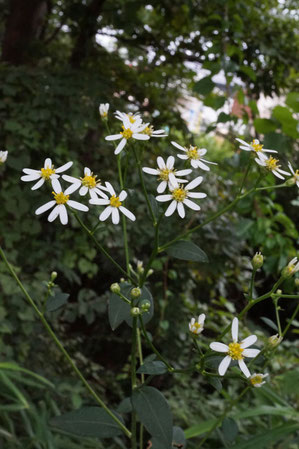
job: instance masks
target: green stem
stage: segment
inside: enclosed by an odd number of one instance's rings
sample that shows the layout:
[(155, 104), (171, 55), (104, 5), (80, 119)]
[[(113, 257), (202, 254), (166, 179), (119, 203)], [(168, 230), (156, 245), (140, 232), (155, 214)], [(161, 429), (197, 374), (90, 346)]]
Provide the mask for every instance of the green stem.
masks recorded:
[[(124, 246), (125, 258), (127, 275), (129, 276), (130, 274), (129, 261), (129, 251), (128, 242), (127, 229), (126, 218), (122, 213), (122, 220), (123, 238)], [(117, 161), (118, 173), (119, 177), (120, 189), (123, 190), (124, 186), (122, 173), (121, 164), (121, 158), (120, 154), (118, 155), (117, 156)]]
[(279, 308), (278, 303), (279, 297), (275, 297), (277, 298), (273, 298), (273, 302), (275, 307), (275, 311), (277, 324), (278, 328), (279, 336), (280, 338), (282, 334), (281, 324), (280, 321), (279, 312)]
[(145, 196), (146, 202), (152, 219), (154, 226), (156, 223), (156, 219), (151, 206), (148, 196), (144, 181), (143, 176), (141, 165), (141, 163), (138, 157), (135, 147), (133, 147), (134, 154), (138, 170), (140, 180), (144, 196)]
[(243, 192), (242, 191), (243, 188), (248, 175), (250, 168), (252, 164), (252, 159), (250, 156), (249, 162), (246, 169), (241, 185), (239, 191), (238, 195), (239, 195)]
[[(139, 359), (140, 365), (143, 365), (143, 356), (141, 339), (140, 330), (137, 326), (137, 344)], [(140, 423), (139, 440), (139, 448), (142, 449), (143, 447), (143, 434), (144, 428), (142, 423)], [(141, 377), (141, 385), (143, 385), (145, 380), (145, 376), (142, 372)]]
[(124, 275), (129, 278), (131, 282), (135, 285), (136, 283), (129, 275), (110, 255), (102, 246), (96, 239), (92, 233), (89, 229), (82, 221), (77, 213), (77, 212), (72, 209), (71, 210), (75, 217), (78, 222), (87, 235), (89, 236), (94, 243), (97, 248), (112, 262), (115, 267), (117, 267), (120, 272)]
[(125, 302), (131, 306), (131, 304), (132, 304), (130, 300), (124, 296), (121, 292), (117, 293), (117, 295)]
[(99, 396), (93, 389), (83, 375), (61, 343), (43, 315), (36, 305), (34, 301), (29, 294), (25, 288), (17, 275), (12, 267), (9, 263), (1, 247), (0, 248), (0, 255), (6, 266), (8, 270), (11, 274), (17, 283), (24, 295), (28, 302), (35, 311), (42, 323), (48, 333), (71, 366), (73, 370), (77, 375), (95, 400), (108, 414), (117, 424), (128, 437), (131, 438), (131, 433), (126, 427), (110, 410), (105, 404)]
[[(131, 358), (131, 383), (132, 393), (137, 388), (136, 365), (136, 358), (137, 336), (137, 317), (133, 317), (132, 328), (132, 335)], [(133, 409), (131, 419), (131, 435), (132, 435), (131, 439), (132, 449), (136, 449), (137, 447), (136, 430), (136, 413)]]
[(277, 189), (286, 187), (290, 187), (285, 183), (283, 184), (281, 184), (273, 186), (259, 187), (256, 189), (257, 191), (268, 190)]
[(163, 216), (163, 214), (161, 214), (158, 220), (154, 225), (155, 231), (154, 243), (154, 247), (151, 254), (148, 262), (144, 270), (144, 272), (141, 281), (141, 285), (142, 287), (146, 279), (148, 273), (154, 260), (156, 257), (159, 251), (159, 228), (161, 220)]
[(293, 321), (296, 317), (299, 311), (299, 304), (298, 304), (293, 314), (289, 320), (288, 319), (288, 323), (281, 335), (283, 337), (285, 336), (289, 329)]
[(249, 300), (250, 302), (253, 298), (253, 291), (255, 278), (256, 272), (258, 270), (254, 269), (253, 269), (250, 283), (249, 294)]
[(142, 318), (141, 314), (139, 317), (142, 332), (148, 344), (151, 348), (152, 350), (157, 356), (167, 367), (170, 372), (173, 372), (174, 369), (172, 367), (160, 353), (155, 347), (150, 340), (147, 334)]

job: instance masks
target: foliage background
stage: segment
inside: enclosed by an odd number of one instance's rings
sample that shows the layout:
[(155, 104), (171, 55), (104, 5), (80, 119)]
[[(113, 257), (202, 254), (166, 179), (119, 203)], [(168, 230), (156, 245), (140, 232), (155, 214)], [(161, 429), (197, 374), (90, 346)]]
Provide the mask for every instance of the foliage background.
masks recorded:
[[(208, 197), (199, 216), (189, 220), (195, 225), (235, 196), (236, 187), (248, 162), (248, 154), (240, 154), (233, 139), (240, 134), (263, 139), (266, 147), (277, 149), (284, 167), (288, 159), (298, 168), (297, 131), (298, 96), (296, 89), (298, 38), (296, 32), (296, 3), (292, 1), (178, 1), (87, 0), (83, 1), (9, 0), (1, 2), (0, 32), (2, 36), (1, 61), (0, 132), (1, 148), (9, 151), (8, 163), (0, 169), (0, 241), (34, 298), (41, 298), (52, 270), (57, 271), (60, 290), (70, 294), (67, 305), (49, 316), (52, 325), (89, 379), (111, 404), (117, 406), (128, 390), (128, 351), (129, 331), (123, 325), (112, 334), (107, 318), (108, 288), (117, 279), (111, 265), (95, 250), (73, 220), (66, 229), (34, 216), (34, 210), (48, 198), (45, 192), (30, 192), (28, 185), (20, 183), (21, 168), (38, 166), (49, 155), (58, 167), (68, 160), (74, 160), (73, 174), (80, 174), (83, 166), (88, 166), (104, 180), (117, 180), (116, 168), (111, 161), (112, 146), (103, 139), (107, 133), (98, 113), (98, 104), (109, 102), (111, 110), (138, 110), (158, 128), (166, 127), (171, 138), (151, 140), (143, 149), (145, 165), (154, 164), (156, 156), (173, 154), (169, 141), (191, 142), (208, 148), (210, 159), (219, 163), (218, 167), (206, 175), (204, 187)], [(296, 255), (298, 204), (298, 190), (294, 188), (249, 198), (239, 203), (234, 212), (207, 226), (193, 239), (209, 256), (210, 264), (182, 263), (164, 255), (155, 261), (151, 278), (156, 314), (149, 328), (162, 352), (173, 362), (181, 354), (183, 366), (193, 355), (186, 328), (190, 317), (204, 310), (209, 316), (206, 335), (212, 337), (217, 326), (228, 322), (230, 315), (244, 306), (250, 275), (249, 259), (257, 250), (265, 254), (265, 264), (257, 279), (257, 292), (268, 290), (288, 260)], [(19, 373), (9, 374), (30, 406), (14, 410), (0, 409), (1, 443), (4, 447), (62, 448), (69, 447), (99, 447), (98, 443), (80, 441), (54, 432), (48, 425), (50, 417), (90, 401), (41, 328), (4, 266), (0, 263), (1, 360), (14, 362), (44, 376), (55, 385), (55, 389), (44, 387)], [(206, 386), (198, 376), (181, 379), (157, 376), (152, 384), (166, 392), (178, 424), (185, 428), (211, 417), (222, 404), (219, 391)], [(146, 261), (153, 233), (139, 189), (137, 174), (132, 161), (128, 186), (130, 205), (138, 218), (138, 223), (128, 225), (133, 258)], [(296, 391), (290, 390), (287, 369), (292, 373), (299, 356), (291, 342), (299, 331), (295, 328), (277, 352), (271, 365), (276, 394), (296, 406)], [(200, 135), (193, 135), (181, 118), (179, 106), (188, 95), (197, 97), (219, 113), (217, 122), (207, 127), (203, 118)], [(106, 242), (119, 262), (123, 263), (121, 230), (106, 224), (97, 229), (97, 237)], [(249, 315), (247, 325), (267, 336), (275, 332), (260, 317), (274, 318), (274, 310), (267, 302)], [(281, 98), (269, 119), (260, 118), (257, 101), (262, 94)], [(172, 218), (161, 225), (164, 242), (189, 225)], [(0, 392), (6, 405), (20, 402), (15, 390), (8, 390), (5, 370)], [(256, 417), (240, 422), (236, 442), (251, 434), (256, 425)], [(236, 116), (221, 109), (222, 105), (231, 105), (233, 98), (238, 100), (243, 113)], [(211, 448), (229, 444), (223, 428), (209, 443)], [(226, 79), (221, 90), (211, 77), (221, 71)], [(257, 392), (250, 405), (274, 401)], [(109, 52), (98, 37), (113, 36), (113, 45)], [(284, 305), (283, 318), (289, 317), (296, 305), (291, 301)], [(294, 280), (284, 283), (285, 293), (294, 292)], [(95, 223), (98, 215), (92, 209), (85, 221)], [(226, 381), (227, 394), (233, 395), (236, 386)], [(265, 415), (259, 425), (266, 427), (272, 419)], [(150, 192), (155, 193), (155, 183), (146, 178)], [(263, 182), (268, 185), (276, 182), (270, 174)], [(223, 122), (227, 124), (228, 134), (220, 133)], [(117, 125), (111, 117), (110, 126), (117, 131)], [(289, 440), (285, 439), (282, 447), (291, 447)], [(114, 441), (110, 447), (117, 447), (122, 442)], [(204, 395), (207, 399), (203, 406), (199, 405)], [(198, 81), (199, 68), (204, 76)], [(248, 182), (253, 182), (254, 172)]]

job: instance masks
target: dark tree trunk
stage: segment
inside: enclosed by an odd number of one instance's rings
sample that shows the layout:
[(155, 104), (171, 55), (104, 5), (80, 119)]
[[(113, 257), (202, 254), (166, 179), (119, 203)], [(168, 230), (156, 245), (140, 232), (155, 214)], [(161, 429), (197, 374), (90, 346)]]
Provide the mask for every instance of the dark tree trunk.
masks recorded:
[(89, 53), (89, 52), (93, 45), (93, 40), (97, 31), (98, 27), (97, 20), (100, 13), (105, 0), (92, 0), (90, 4), (86, 7), (79, 24), (80, 28), (75, 42), (71, 57), (71, 64), (74, 68), (78, 68)]
[(34, 40), (38, 39), (43, 28), (43, 25), (48, 12), (48, 4), (47, 0), (11, 0), (10, 7), (10, 12), (6, 24), (2, 46), (2, 60), (15, 65), (25, 64), (28, 60), (30, 55), (30, 47)]

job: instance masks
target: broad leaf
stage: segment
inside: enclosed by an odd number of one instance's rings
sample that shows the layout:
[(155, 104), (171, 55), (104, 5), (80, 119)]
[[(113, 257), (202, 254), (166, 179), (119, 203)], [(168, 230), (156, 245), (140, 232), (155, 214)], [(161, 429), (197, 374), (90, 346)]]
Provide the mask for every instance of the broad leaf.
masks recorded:
[(54, 292), (54, 296), (50, 296), (47, 301), (46, 304), (46, 311), (51, 312), (52, 312), (58, 309), (67, 303), (67, 301), (70, 295), (62, 292), (59, 290), (55, 289)]
[(266, 324), (270, 327), (277, 332), (278, 332), (278, 328), (276, 324), (273, 321), (266, 317), (261, 317), (260, 319)]
[(137, 371), (137, 373), (140, 373), (152, 375), (159, 375), (168, 372), (168, 369), (166, 365), (161, 361), (149, 361), (151, 362), (147, 362), (142, 365), (141, 365)]
[(147, 430), (163, 449), (170, 449), (172, 442), (172, 415), (168, 404), (164, 396), (160, 392), (160, 391), (152, 387), (145, 386), (133, 391), (132, 400), (133, 407), (135, 410), (140, 420), (144, 425)]
[(239, 431), (238, 426), (235, 420), (231, 418), (225, 418), (223, 421), (221, 428), (221, 430), (226, 441), (227, 440), (229, 442), (233, 442), (238, 434)]
[(213, 426), (217, 423), (217, 419), (208, 419), (210, 420), (203, 421), (198, 424), (191, 427), (185, 430), (185, 437), (188, 439), (198, 436), (199, 436), (207, 432), (212, 429)]
[(198, 81), (194, 84), (193, 89), (196, 93), (204, 95), (209, 94), (213, 89), (215, 85), (214, 84), (210, 76), (207, 76)]
[(166, 251), (169, 255), (175, 258), (183, 260), (202, 262), (206, 263), (208, 262), (208, 258), (205, 252), (198, 247), (197, 245), (190, 241), (184, 241), (182, 240), (175, 243), (169, 247)]
[(254, 126), (257, 132), (260, 133), (265, 134), (276, 130), (277, 126), (275, 122), (269, 119), (264, 119), (258, 118), (254, 120)]
[(187, 444), (185, 436), (183, 429), (177, 426), (174, 426), (173, 429), (172, 447), (176, 448), (180, 445), (181, 449), (185, 449), (187, 446)]
[[(99, 407), (85, 407), (51, 419), (50, 424), (59, 429), (79, 436), (103, 438), (114, 437), (123, 433), (122, 431), (115, 421), (109, 416), (105, 410)], [(116, 416), (122, 421), (121, 417), (115, 413)]]

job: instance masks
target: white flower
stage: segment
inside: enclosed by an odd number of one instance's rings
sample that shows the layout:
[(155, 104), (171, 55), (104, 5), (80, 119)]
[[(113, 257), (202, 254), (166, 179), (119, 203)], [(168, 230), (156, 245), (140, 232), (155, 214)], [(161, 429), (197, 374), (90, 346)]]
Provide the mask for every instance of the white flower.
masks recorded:
[(190, 322), (189, 323), (189, 331), (196, 335), (199, 335), (204, 329), (205, 314), (200, 314), (196, 323), (195, 318), (192, 318)]
[(294, 170), (291, 164), (289, 163), (291, 162), (288, 162), (288, 166), (293, 176), (294, 180), (294, 181), (299, 188), (299, 170), (294, 171)]
[(262, 380), (269, 375), (267, 374), (269, 373), (264, 374), (258, 373), (254, 373), (254, 374), (250, 376), (250, 382), (254, 388), (255, 387), (260, 388), (264, 383), (265, 385), (265, 381)]
[(277, 153), (277, 151), (275, 150), (267, 149), (263, 149), (263, 145), (261, 145), (258, 139), (255, 139), (249, 144), (243, 140), (238, 138), (236, 138), (237, 141), (241, 143), (240, 149), (247, 151), (251, 151), (255, 152), (257, 156), (261, 159), (266, 159), (267, 155), (263, 153)]
[(117, 111), (114, 113), (116, 118), (121, 121), (124, 122), (124, 120), (129, 119), (130, 123), (132, 124), (136, 122), (136, 119), (140, 124), (142, 123), (142, 119), (140, 114), (139, 112), (133, 113), (126, 113), (118, 111)]
[(141, 119), (136, 119), (132, 124), (127, 116), (123, 120), (123, 131), (118, 134), (114, 135), (106, 136), (104, 140), (112, 141), (121, 139), (120, 143), (119, 143), (114, 152), (114, 154), (118, 154), (122, 151), (126, 144), (129, 139), (133, 138), (139, 140), (147, 140), (150, 138), (147, 134), (141, 134), (148, 125), (149, 124), (141, 124)]
[(0, 165), (4, 163), (6, 161), (8, 153), (8, 151), (0, 151)]
[(94, 175), (88, 167), (84, 167), (84, 177), (79, 179), (68, 175), (63, 175), (62, 178), (66, 181), (72, 183), (74, 186), (74, 191), (80, 188), (79, 193), (81, 196), (85, 196), (89, 192), (91, 198), (97, 198), (99, 194), (101, 197), (106, 198), (106, 194), (103, 194), (102, 190), (107, 191), (108, 189), (101, 185), (101, 181), (96, 179), (98, 175)]
[(109, 108), (109, 103), (104, 103), (106, 104), (100, 104), (99, 109), (100, 116), (103, 118), (106, 118), (108, 114)]
[(47, 158), (44, 163), (44, 167), (39, 170), (30, 169), (26, 168), (22, 171), (26, 174), (20, 178), (21, 180), (26, 182), (35, 181), (39, 181), (30, 189), (35, 190), (39, 188), (43, 185), (46, 180), (50, 180), (53, 188), (56, 192), (55, 187), (61, 190), (60, 182), (58, 181), (59, 175), (58, 173), (61, 173), (67, 170), (72, 166), (73, 162), (69, 162), (60, 167), (55, 169), (50, 158)]
[(194, 147), (190, 145), (189, 149), (185, 148), (173, 141), (170, 143), (179, 149), (185, 152), (187, 154), (177, 154), (177, 156), (181, 159), (185, 160), (189, 160), (193, 168), (200, 168), (206, 171), (208, 171), (211, 169), (205, 164), (210, 164), (217, 165), (216, 163), (208, 161), (202, 158), (206, 153), (208, 151), (205, 149), (198, 149), (195, 145)]
[(268, 158), (263, 159), (257, 158), (255, 158), (255, 160), (260, 166), (264, 167), (268, 170), (270, 171), (277, 177), (284, 180), (285, 178), (280, 174), (289, 175), (291, 174), (281, 169), (280, 170), (279, 160), (274, 158), (271, 156)]
[(204, 198), (207, 196), (205, 193), (195, 192), (188, 192), (198, 186), (202, 182), (203, 178), (201, 177), (197, 177), (185, 186), (179, 185), (177, 182), (170, 186), (171, 194), (161, 195), (156, 196), (156, 200), (160, 202), (164, 202), (171, 201), (171, 202), (166, 211), (164, 216), (171, 216), (177, 208), (178, 213), (181, 218), (185, 218), (185, 212), (184, 205), (196, 211), (200, 210), (200, 206), (193, 202), (188, 198)]
[(232, 336), (233, 342), (228, 345), (218, 342), (214, 342), (210, 344), (210, 348), (215, 351), (224, 353), (228, 354), (221, 362), (218, 368), (219, 375), (223, 376), (224, 375), (232, 360), (238, 360), (239, 367), (246, 377), (250, 377), (250, 373), (244, 361), (244, 357), (254, 358), (259, 354), (260, 350), (256, 349), (246, 349), (255, 343), (257, 339), (256, 335), (251, 335), (238, 343), (238, 318), (235, 317), (232, 322), (231, 332)]
[(168, 156), (166, 164), (162, 157), (158, 156), (157, 161), (158, 168), (154, 169), (147, 167), (143, 167), (142, 170), (146, 173), (152, 175), (159, 176), (160, 183), (157, 188), (157, 193), (163, 193), (168, 185), (169, 188), (171, 188), (171, 185), (177, 182), (185, 183), (189, 181), (182, 179), (175, 178), (178, 176), (185, 176), (191, 173), (193, 171), (190, 169), (180, 170), (178, 171), (174, 169), (174, 164), (175, 160), (173, 156)]
[(110, 182), (106, 182), (106, 186), (108, 191), (110, 195), (110, 199), (106, 194), (106, 199), (94, 198), (89, 200), (90, 204), (97, 205), (103, 205), (107, 206), (101, 214), (100, 213), (99, 220), (104, 222), (112, 213), (112, 220), (113, 224), (118, 224), (120, 220), (120, 216), (119, 211), (120, 211), (131, 220), (135, 221), (136, 218), (133, 213), (132, 213), (121, 204), (127, 198), (127, 194), (123, 189), (117, 197), (115, 191)]
[(144, 129), (143, 133), (151, 137), (167, 137), (167, 135), (163, 129), (158, 130), (154, 130), (154, 128), (151, 124)]
[(52, 192), (54, 196), (54, 200), (48, 202), (42, 206), (38, 208), (35, 212), (36, 215), (39, 215), (55, 206), (51, 212), (48, 217), (48, 221), (51, 222), (55, 220), (59, 216), (61, 224), (66, 225), (68, 222), (68, 216), (67, 211), (66, 204), (74, 209), (86, 212), (90, 209), (88, 207), (76, 201), (70, 200), (69, 196), (74, 190), (74, 185), (68, 187), (63, 193), (60, 184), (59, 186), (55, 185), (53, 186), (54, 192)]
[(299, 263), (297, 257), (294, 257), (288, 264), (286, 268), (287, 273), (290, 275), (292, 275), (299, 271)]

